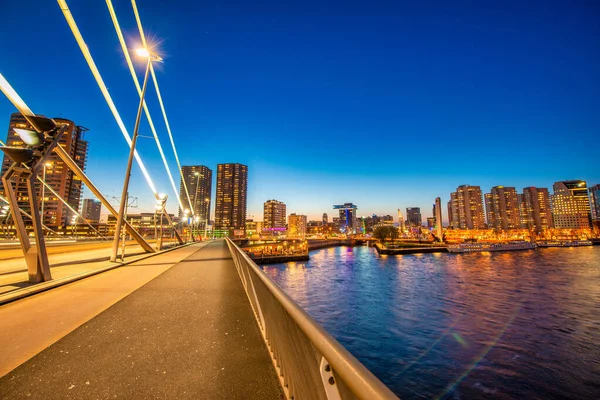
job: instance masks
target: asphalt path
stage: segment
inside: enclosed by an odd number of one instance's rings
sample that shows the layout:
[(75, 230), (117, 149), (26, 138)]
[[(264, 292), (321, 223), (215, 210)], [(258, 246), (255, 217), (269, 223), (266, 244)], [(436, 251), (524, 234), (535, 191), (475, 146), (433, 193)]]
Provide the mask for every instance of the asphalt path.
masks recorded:
[(149, 399), (284, 399), (283, 393), (225, 241), (220, 240), (209, 244), (182, 260), (142, 287), (112, 306), (0, 379), (0, 398), (21, 399), (106, 399), (110, 398)]

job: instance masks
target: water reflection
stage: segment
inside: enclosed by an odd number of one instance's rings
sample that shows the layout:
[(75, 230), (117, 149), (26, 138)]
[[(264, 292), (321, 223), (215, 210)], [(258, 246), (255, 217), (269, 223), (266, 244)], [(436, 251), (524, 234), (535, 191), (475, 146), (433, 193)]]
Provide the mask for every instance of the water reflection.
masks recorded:
[(370, 248), (331, 248), (312, 252), (310, 262), (264, 266), (265, 271), (319, 322), (402, 398), (579, 398), (600, 398), (600, 284), (600, 248), (556, 249), (503, 253), (459, 254), (433, 254), (380, 257)]

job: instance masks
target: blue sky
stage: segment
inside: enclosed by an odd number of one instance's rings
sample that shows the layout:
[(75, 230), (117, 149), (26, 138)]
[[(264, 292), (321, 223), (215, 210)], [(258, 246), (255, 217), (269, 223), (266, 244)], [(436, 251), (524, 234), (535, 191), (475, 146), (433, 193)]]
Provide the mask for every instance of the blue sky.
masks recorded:
[[(506, 2), (330, 2), (137, 1), (147, 34), (158, 42), (166, 62), (156, 71), (182, 164), (205, 164), (215, 171), (217, 163), (238, 162), (249, 166), (248, 214), (262, 219), (262, 202), (272, 198), (286, 202), (289, 212), (303, 213), (315, 218), (325, 212), (333, 216), (332, 205), (351, 201), (359, 206), (359, 214), (396, 214), (396, 209), (419, 205), (427, 217), (436, 195), (445, 202), (459, 184), (481, 185), (485, 192), (493, 185), (550, 187), (555, 180), (586, 179), (589, 185), (600, 183), (597, 152), (600, 118), (600, 5), (594, 1)], [(14, 1), (2, 5), (3, 23), (0, 27), (0, 70), (34, 111), (51, 117), (62, 116), (89, 128), (88, 174), (107, 195), (120, 196), (128, 148), (55, 1), (33, 1), (25, 5)], [(128, 129), (133, 130), (138, 99), (104, 2), (73, 0), (68, 3)], [(153, 140), (141, 138), (138, 148), (159, 190), (170, 195), (171, 212), (176, 210), (173, 194)], [(140, 40), (129, 1), (113, 1), (130, 48)], [(144, 210), (153, 209), (153, 197), (136, 166), (130, 188)], [(149, 87), (147, 100), (165, 150), (171, 148), (153, 87)], [(0, 124), (6, 126), (14, 106), (0, 98)], [(146, 122), (141, 122), (141, 135), (151, 135)], [(169, 150), (166, 154), (175, 173), (175, 159)]]

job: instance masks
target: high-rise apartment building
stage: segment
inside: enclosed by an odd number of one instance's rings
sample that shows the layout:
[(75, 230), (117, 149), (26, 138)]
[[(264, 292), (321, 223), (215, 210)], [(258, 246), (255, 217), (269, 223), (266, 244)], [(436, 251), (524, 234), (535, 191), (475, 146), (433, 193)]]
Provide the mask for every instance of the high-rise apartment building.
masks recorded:
[(226, 233), (230, 235), (243, 236), (245, 228), (247, 201), (247, 185), (248, 167), (244, 165), (236, 163), (230, 163), (226, 164), (218, 164), (217, 169), (217, 182), (215, 216), (215, 234), (220, 235)]
[(100, 221), (101, 211), (101, 201), (94, 199), (84, 199), (83, 202), (82, 211), (81, 215), (87, 222), (92, 223), (97, 223)]
[(520, 210), (521, 228), (533, 230), (538, 234), (545, 230), (554, 227), (550, 205), (550, 196), (547, 188), (527, 187), (523, 189), (523, 194), (519, 196), (520, 198)]
[(441, 199), (440, 197), (436, 197), (434, 205), (434, 213), (436, 233), (439, 239), (441, 240), (443, 235), (443, 228), (441, 204)]
[(298, 215), (293, 213), (288, 216), (288, 237), (304, 238), (306, 234), (307, 222), (307, 215)]
[(272, 199), (267, 201), (264, 203), (263, 226), (264, 230), (277, 230), (281, 231), (286, 229), (286, 206), (283, 202), (276, 200)]
[(458, 187), (456, 192), (451, 193), (451, 199), (448, 204), (448, 209), (450, 221), (450, 226), (455, 229), (485, 229), (485, 221), (482, 192), (479, 186), (462, 185)]
[(422, 225), (422, 218), (421, 214), (420, 209), (419, 207), (409, 207), (407, 208), (406, 209), (406, 223), (410, 226), (414, 227), (418, 227)]
[(324, 225), (324, 226), (328, 224), (328, 215), (327, 213), (323, 213), (322, 218), (322, 225)]
[(487, 217), (488, 228), (498, 231), (505, 231), (513, 229), (519, 229), (521, 226), (519, 202), (516, 189), (513, 187), (496, 186), (491, 188), (491, 193), (485, 194), (486, 213)]
[(590, 187), (589, 189), (592, 220), (595, 221), (600, 221), (600, 183)]
[(553, 186), (554, 193), (551, 197), (551, 206), (553, 221), (556, 228), (580, 229), (589, 229), (591, 226), (591, 210), (586, 181), (578, 180), (565, 181), (555, 182)]
[[(51, 188), (75, 210), (80, 209), (82, 189), (82, 182), (64, 163), (56, 154), (51, 153), (40, 175)], [(42, 223), (50, 227), (68, 226), (74, 214), (49, 189), (43, 189), (41, 182), (36, 182), (37, 195), (41, 200), (40, 208), (43, 212)], [(54, 118), (55, 123), (67, 125), (66, 131), (60, 140), (60, 144), (82, 170), (85, 170), (87, 155), (88, 143), (83, 138), (86, 128), (75, 125), (73, 121), (61, 118)], [(6, 145), (13, 147), (23, 147), (24, 143), (12, 128), (35, 130), (20, 113), (12, 113), (9, 124)], [(21, 181), (14, 186), (17, 192), (19, 207), (28, 213), (30, 209), (25, 182)], [(4, 154), (1, 173), (3, 176), (13, 162)], [(0, 191), (5, 192), (0, 180)], [(27, 217), (25, 223), (30, 222)]]
[[(209, 222), (210, 217), (212, 186), (212, 170), (205, 166), (200, 165), (194, 166), (182, 166), (182, 172), (183, 178), (180, 183), (180, 199), (185, 209), (192, 211), (194, 216), (198, 219), (198, 229), (203, 230), (205, 224)], [(179, 218), (183, 216), (185, 210), (179, 209)], [(188, 201), (188, 192), (190, 201)], [(184, 181), (186, 186), (184, 188)]]

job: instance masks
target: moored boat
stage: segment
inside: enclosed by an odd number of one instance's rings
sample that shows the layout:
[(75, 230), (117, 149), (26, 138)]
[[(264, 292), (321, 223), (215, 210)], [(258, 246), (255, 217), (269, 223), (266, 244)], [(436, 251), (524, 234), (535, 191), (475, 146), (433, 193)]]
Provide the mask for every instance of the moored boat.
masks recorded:
[(551, 241), (543, 241), (537, 242), (538, 247), (574, 247), (587, 246), (591, 246), (594, 244), (588, 240), (577, 240), (563, 241), (553, 240)]
[(448, 251), (454, 253), (480, 252), (501, 251), (529, 250), (536, 248), (536, 244), (526, 241), (511, 241), (513, 242), (499, 243), (488, 243), (484, 242), (466, 243), (448, 245)]

